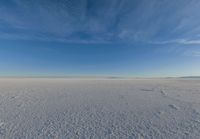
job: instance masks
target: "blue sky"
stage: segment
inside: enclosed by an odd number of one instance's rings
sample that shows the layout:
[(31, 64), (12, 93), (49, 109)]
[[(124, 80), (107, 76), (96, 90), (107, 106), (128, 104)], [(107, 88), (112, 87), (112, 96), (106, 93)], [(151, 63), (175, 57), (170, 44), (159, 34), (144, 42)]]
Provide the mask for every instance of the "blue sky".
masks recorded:
[(172, 76), (200, 76), (200, 0), (177, 0), (175, 1), (163, 0), (71, 0), (2, 0), (0, 2), (0, 76), (53, 76), (72, 75), (123, 76), (161, 77)]

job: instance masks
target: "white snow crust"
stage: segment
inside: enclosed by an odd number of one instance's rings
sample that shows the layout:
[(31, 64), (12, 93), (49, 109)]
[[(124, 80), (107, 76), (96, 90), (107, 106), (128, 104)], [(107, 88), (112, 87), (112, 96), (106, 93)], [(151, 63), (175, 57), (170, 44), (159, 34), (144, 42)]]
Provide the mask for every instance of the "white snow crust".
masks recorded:
[(20, 79), (2, 78), (0, 81), (0, 139), (200, 139), (200, 80), (186, 79), (48, 79), (28, 78)]

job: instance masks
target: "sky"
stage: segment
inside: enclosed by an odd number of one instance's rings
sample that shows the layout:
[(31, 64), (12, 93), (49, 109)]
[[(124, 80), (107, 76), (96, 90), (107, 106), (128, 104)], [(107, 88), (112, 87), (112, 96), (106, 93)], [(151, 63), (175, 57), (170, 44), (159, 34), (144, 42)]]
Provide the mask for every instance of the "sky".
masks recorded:
[(163, 77), (186, 76), (200, 76), (200, 0), (177, 0), (173, 1), (165, 0), (74, 0), (0, 0), (0, 76), (115, 76), (138, 77)]

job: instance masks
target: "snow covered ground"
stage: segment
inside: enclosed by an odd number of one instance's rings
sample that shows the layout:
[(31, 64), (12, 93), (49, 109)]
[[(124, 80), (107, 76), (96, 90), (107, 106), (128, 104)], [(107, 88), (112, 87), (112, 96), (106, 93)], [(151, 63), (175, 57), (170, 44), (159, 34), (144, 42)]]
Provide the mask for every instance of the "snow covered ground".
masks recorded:
[(35, 79), (25, 79), (0, 79), (0, 139), (80, 139), (86, 139), (90, 138), (99, 139), (175, 139), (200, 139), (200, 80), (186, 79)]

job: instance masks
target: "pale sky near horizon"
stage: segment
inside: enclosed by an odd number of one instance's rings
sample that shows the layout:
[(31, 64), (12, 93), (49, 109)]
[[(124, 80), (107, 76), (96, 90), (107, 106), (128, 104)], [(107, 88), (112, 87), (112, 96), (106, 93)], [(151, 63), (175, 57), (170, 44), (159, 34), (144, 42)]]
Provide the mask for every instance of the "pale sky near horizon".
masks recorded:
[(93, 76), (126, 76), (149, 77), (186, 76), (200, 76), (200, 0), (177, 0), (175, 1), (163, 0), (71, 0), (2, 0), (0, 2), (0, 76), (69, 76), (74, 75)]

